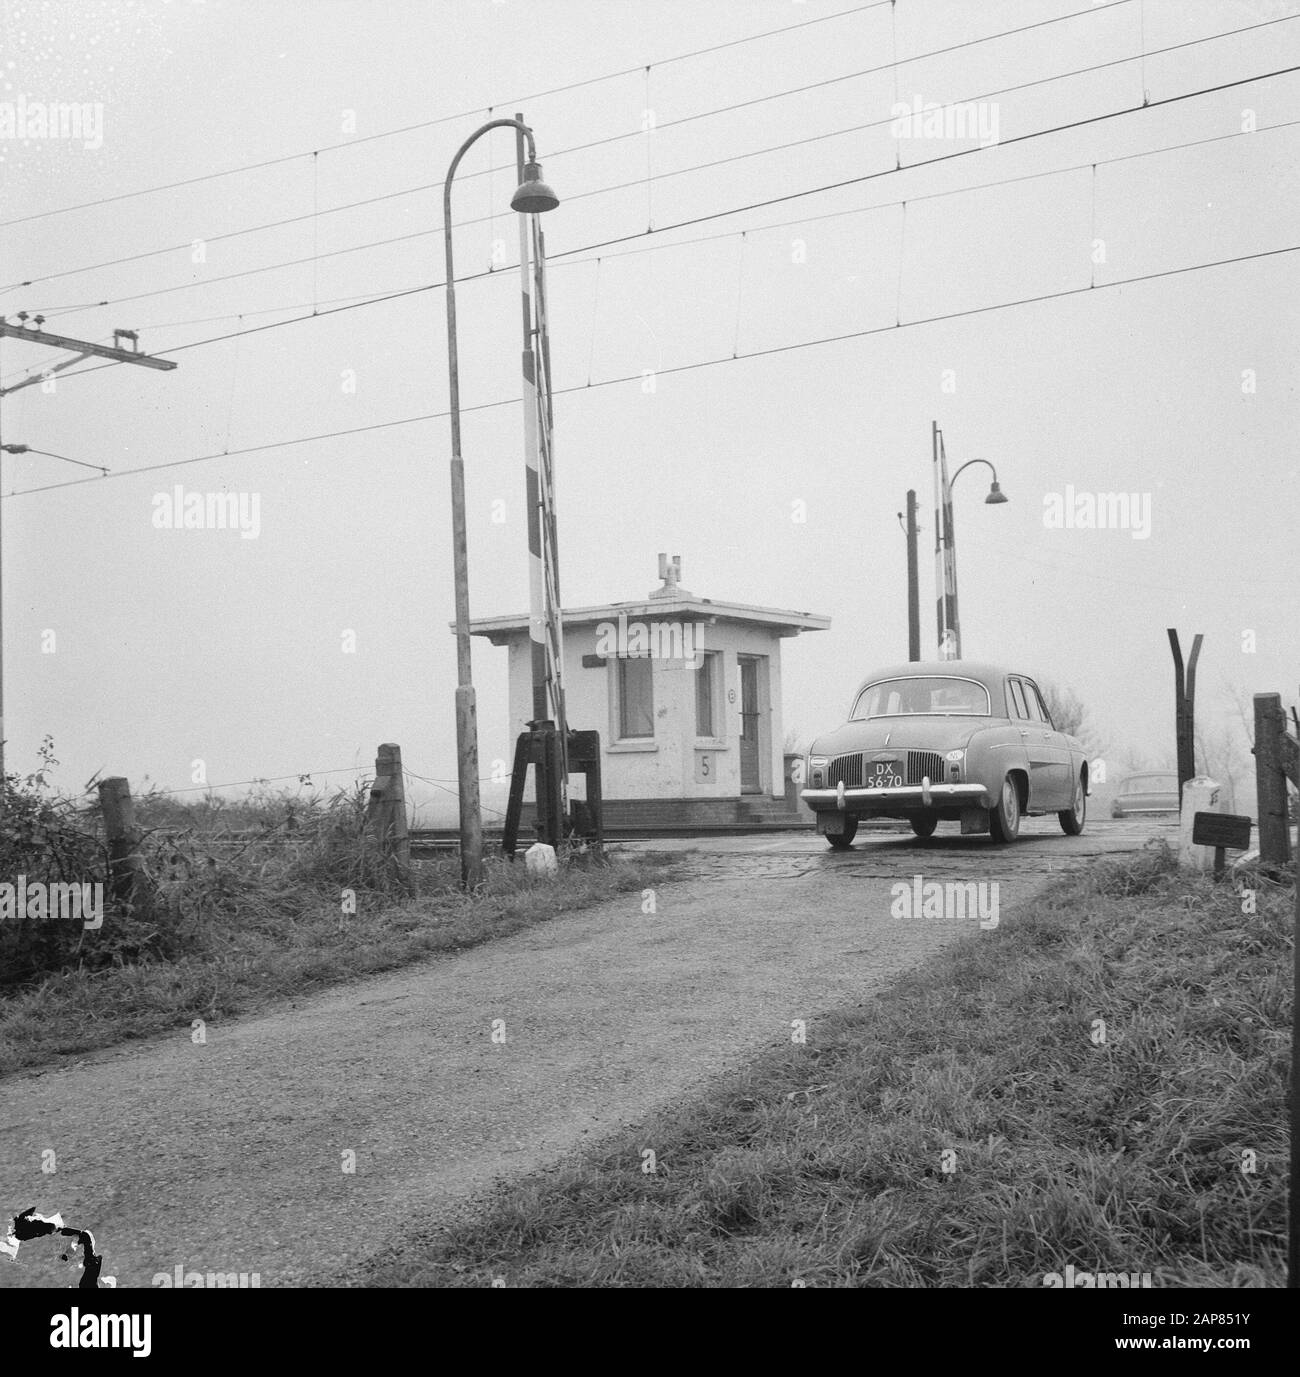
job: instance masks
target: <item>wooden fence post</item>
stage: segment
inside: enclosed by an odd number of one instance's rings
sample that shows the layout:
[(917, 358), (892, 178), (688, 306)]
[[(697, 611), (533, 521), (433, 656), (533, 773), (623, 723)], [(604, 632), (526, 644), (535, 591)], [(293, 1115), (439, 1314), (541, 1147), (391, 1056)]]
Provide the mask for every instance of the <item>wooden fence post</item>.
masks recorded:
[(378, 746), (375, 768), (375, 778), (367, 811), (367, 823), (373, 827), (382, 855), (395, 857), (399, 865), (405, 870), (410, 867), (410, 847), (400, 746), (391, 742)]
[(147, 879), (144, 860), (139, 850), (141, 835), (134, 818), (134, 809), (128, 781), (125, 777), (111, 777), (101, 781), (98, 787), (100, 805), (105, 827), (109, 856), (109, 890), (114, 900), (130, 912), (140, 912), (148, 907)]
[(1283, 738), (1286, 733), (1286, 719), (1279, 694), (1256, 694), (1253, 698), (1258, 821), (1260, 857), (1265, 865), (1284, 866), (1290, 858), (1290, 846), (1287, 790), (1283, 759)]

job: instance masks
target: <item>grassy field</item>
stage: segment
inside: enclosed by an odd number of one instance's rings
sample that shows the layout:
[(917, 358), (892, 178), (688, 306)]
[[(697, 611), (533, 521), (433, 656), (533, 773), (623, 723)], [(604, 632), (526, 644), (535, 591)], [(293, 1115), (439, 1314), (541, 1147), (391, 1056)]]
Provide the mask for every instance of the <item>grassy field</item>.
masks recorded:
[(1063, 878), (1035, 905), (994, 931), (972, 934), (868, 1004), (809, 1025), (806, 1045), (777, 1046), (685, 1103), (544, 1174), (503, 1189), (472, 1216), (445, 1226), (413, 1227), (348, 1282), (374, 1286), (727, 1286), (1042, 1287), (1051, 1272), (1148, 1274), (1152, 1288), (1284, 1285), (1293, 891), (1255, 880), (1258, 912), (1248, 913), (1230, 887), (1180, 873), (1164, 846)]
[[(150, 877), (148, 911), (128, 917), (109, 911), (99, 932), (82, 932), (80, 923), (6, 924), (0, 987), (0, 1075), (49, 1065), (70, 1056), (188, 1025), (255, 1011), (271, 1003), (504, 936), (622, 892), (662, 881), (671, 867), (654, 861), (577, 859), (553, 879), (530, 877), (522, 864), (489, 858), (486, 885), (472, 897), (460, 890), (457, 858), (416, 863), (405, 877), (376, 854), (363, 829), (364, 795), (336, 795), (334, 799), (266, 799), (228, 806), (205, 803), (186, 808), (145, 797), (139, 805)], [(94, 836), (94, 810), (59, 808), (21, 813), (16, 799), (4, 838), (15, 852), (9, 871), (62, 877), (104, 877), (103, 843)], [(230, 831), (259, 833), (231, 844)]]

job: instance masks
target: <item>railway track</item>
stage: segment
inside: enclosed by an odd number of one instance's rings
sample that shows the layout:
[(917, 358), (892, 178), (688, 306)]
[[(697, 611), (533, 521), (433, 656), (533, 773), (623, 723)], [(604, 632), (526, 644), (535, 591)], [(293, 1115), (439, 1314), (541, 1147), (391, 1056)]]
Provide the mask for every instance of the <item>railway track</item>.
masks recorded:
[[(664, 828), (606, 828), (603, 835), (606, 842), (625, 842), (650, 843), (656, 840), (676, 840), (715, 837), (775, 836), (793, 833), (814, 833), (812, 822), (802, 827), (754, 825), (683, 825)], [(459, 831), (455, 828), (415, 829), (410, 834), (412, 854), (416, 856), (457, 849), (459, 842)], [(500, 830), (488, 830), (484, 832), (485, 851), (500, 850), (502, 836)], [(519, 840), (520, 849), (524, 849), (531, 843), (529, 838), (521, 836)]]

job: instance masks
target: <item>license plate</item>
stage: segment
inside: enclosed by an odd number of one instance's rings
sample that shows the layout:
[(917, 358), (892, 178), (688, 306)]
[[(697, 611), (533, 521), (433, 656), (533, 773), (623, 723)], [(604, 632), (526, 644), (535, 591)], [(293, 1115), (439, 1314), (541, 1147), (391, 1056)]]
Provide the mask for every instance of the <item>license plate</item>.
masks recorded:
[(902, 787), (904, 781), (901, 775), (897, 772), (893, 763), (883, 762), (878, 762), (868, 765), (865, 787), (869, 789), (878, 789)]

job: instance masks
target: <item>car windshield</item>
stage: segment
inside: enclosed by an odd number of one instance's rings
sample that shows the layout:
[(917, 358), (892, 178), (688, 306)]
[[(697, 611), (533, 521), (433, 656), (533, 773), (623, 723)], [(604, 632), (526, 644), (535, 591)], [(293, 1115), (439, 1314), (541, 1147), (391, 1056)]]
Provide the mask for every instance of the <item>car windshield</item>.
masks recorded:
[(877, 717), (907, 715), (990, 715), (990, 701), (987, 689), (981, 684), (972, 680), (940, 676), (885, 680), (869, 685), (861, 691), (849, 720), (861, 720)]
[(1139, 793), (1178, 792), (1177, 774), (1147, 774), (1129, 777), (1122, 786), (1122, 792), (1126, 794)]

